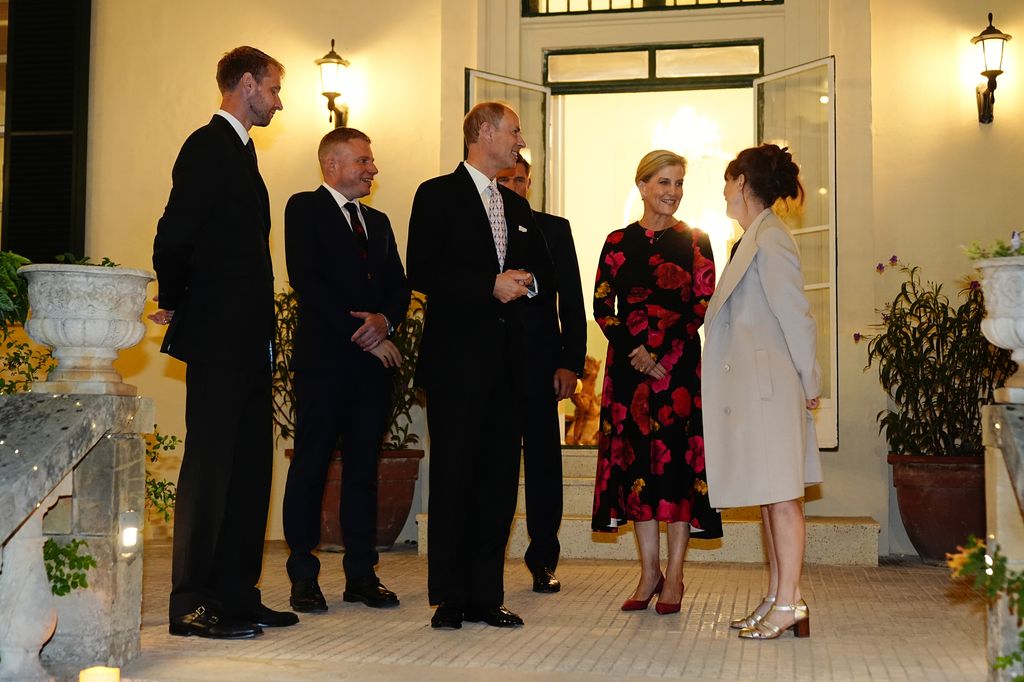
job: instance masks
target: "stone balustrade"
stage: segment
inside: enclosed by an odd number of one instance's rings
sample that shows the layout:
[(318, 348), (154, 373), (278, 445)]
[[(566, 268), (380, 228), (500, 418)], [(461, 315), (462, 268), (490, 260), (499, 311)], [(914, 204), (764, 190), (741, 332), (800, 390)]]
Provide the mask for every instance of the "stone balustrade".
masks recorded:
[[(144, 442), (139, 434), (153, 430), (153, 406), (149, 399), (111, 395), (67, 395), (29, 393), (0, 397), (0, 541), (3, 547), (0, 561), (0, 680), (53, 679), (43, 666), (68, 672), (96, 664), (120, 666), (138, 655), (141, 612), (142, 555), (141, 544), (127, 551), (119, 543), (119, 514), (130, 511), (143, 512), (145, 488)], [(83, 550), (95, 558), (98, 566), (88, 571), (89, 587), (61, 597), (52, 597), (43, 562), (42, 547), (47, 535), (63, 544), (75, 538), (89, 543)], [(59, 499), (50, 517), (42, 518)]]

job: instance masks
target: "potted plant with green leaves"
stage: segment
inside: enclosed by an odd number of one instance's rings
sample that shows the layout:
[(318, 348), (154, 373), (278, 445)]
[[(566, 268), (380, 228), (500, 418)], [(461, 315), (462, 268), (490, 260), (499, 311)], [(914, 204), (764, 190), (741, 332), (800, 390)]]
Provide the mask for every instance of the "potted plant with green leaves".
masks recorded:
[(978, 280), (968, 279), (961, 290), (959, 306), (950, 301), (939, 283), (922, 280), (918, 267), (904, 265), (895, 256), (875, 268), (881, 273), (896, 270), (904, 277), (895, 298), (878, 311), (882, 318), (873, 337), (854, 334), (855, 341), (868, 338), (868, 369), (874, 365), (891, 404), (876, 417), (886, 438), (901, 517), (910, 540), (922, 558), (937, 562), (971, 534), (984, 538), (985, 524), (983, 451), (980, 406), (993, 402), (993, 393), (1016, 368), (1009, 352), (991, 345), (980, 330), (986, 307)]
[[(378, 518), (376, 543), (379, 549), (388, 549), (393, 545), (409, 516), (423, 450), (418, 448), (419, 436), (413, 429), (413, 408), (423, 403), (421, 393), (412, 385), (424, 323), (425, 297), (420, 292), (413, 292), (405, 318), (396, 328), (391, 340), (402, 354), (402, 364), (392, 370), (391, 412), (386, 433), (381, 446), (381, 455), (378, 473)], [(274, 418), (279, 438), (292, 439), (295, 432), (294, 396), (291, 372), (289, 368), (293, 336), (297, 319), (297, 300), (293, 290), (278, 292), (275, 298), (277, 327), (275, 337), (276, 355), (273, 374)], [(339, 518), (342, 469), (341, 452), (336, 452), (329, 466), (321, 511), (321, 548), (330, 550), (342, 548)]]

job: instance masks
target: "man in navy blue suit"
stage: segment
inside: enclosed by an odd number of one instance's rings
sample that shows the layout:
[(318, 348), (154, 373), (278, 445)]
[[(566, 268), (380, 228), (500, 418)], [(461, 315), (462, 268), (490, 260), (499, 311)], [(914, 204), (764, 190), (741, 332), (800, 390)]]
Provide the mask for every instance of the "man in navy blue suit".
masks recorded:
[(312, 552), (320, 540), (320, 508), (329, 462), (336, 447), (340, 448), (343, 468), (340, 513), (346, 583), (343, 599), (377, 608), (397, 606), (400, 600), (376, 576), (377, 477), (380, 447), (387, 425), (392, 380), (388, 370), (404, 361), (389, 336), (403, 320), (411, 297), (388, 216), (356, 200), (369, 195), (377, 170), (367, 134), (352, 128), (336, 128), (323, 137), (317, 152), (324, 181), (317, 190), (292, 195), (285, 210), (285, 243), (289, 281), (297, 296), (298, 316), (289, 368), (294, 372), (296, 423), (295, 448), (287, 479), (283, 510), (284, 533), (291, 551), (287, 566), (292, 585), (290, 605), (299, 612), (324, 612), (328, 606), (317, 581), (321, 564)]
[(269, 247), (270, 215), (268, 192), (259, 172), (250, 127), (267, 126), (282, 104), (279, 95), (284, 68), (276, 59), (245, 45), (226, 54), (217, 65), (217, 83), (223, 98), (218, 112), (186, 140), (173, 167), (171, 192), (154, 241), (153, 265), (158, 277), (160, 310), (149, 317), (156, 323), (169, 325), (160, 350), (186, 363), (185, 449), (177, 487), (169, 615), (171, 635), (229, 639), (252, 638), (265, 628), (297, 624), (296, 614), (271, 610), (262, 604), (259, 588), (273, 461), (271, 369), (275, 323), (273, 271)]
[[(561, 585), (555, 574), (561, 547), (557, 535), (563, 513), (561, 441), (558, 420), (558, 401), (570, 397), (575, 391), (578, 377), (582, 376), (586, 352), (586, 322), (579, 266), (569, 221), (563, 218), (534, 210), (537, 226), (546, 243), (554, 264), (555, 282), (545, 293), (524, 302), (523, 317), (526, 330), (527, 390), (523, 411), (523, 459), (527, 526), (530, 542), (524, 558), (533, 578), (533, 591), (543, 593), (560, 592)], [(496, 180), (526, 199), (531, 182), (529, 164), (521, 155), (516, 164), (498, 173)]]

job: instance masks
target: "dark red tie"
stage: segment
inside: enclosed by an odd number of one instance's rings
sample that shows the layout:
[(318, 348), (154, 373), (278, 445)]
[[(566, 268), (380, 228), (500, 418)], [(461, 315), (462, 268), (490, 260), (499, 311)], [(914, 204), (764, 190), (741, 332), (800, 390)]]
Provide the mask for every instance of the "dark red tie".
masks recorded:
[(368, 240), (366, 232), (360, 220), (358, 210), (355, 202), (348, 202), (344, 207), (350, 215), (352, 229), (356, 238), (356, 241), (360, 249), (360, 254), (365, 260), (368, 256)]

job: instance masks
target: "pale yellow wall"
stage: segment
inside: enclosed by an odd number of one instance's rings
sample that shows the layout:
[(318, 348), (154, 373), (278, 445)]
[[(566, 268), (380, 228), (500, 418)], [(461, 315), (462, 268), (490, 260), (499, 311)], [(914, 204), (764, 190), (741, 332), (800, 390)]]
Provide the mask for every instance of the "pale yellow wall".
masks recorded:
[[(1008, 239), (1010, 231), (1024, 226), (1016, 198), (1024, 187), (1024, 45), (1024, 4), (1016, 0), (993, 0), (987, 3), (972, 3), (952, 0), (871, 1), (871, 104), (873, 161), (870, 175), (872, 202), (853, 211), (841, 233), (848, 243), (864, 236), (874, 245), (873, 253), (863, 254), (856, 279), (863, 282), (872, 262), (894, 254), (921, 267), (924, 277), (943, 282), (951, 297), (957, 290), (956, 282), (971, 271), (970, 263), (957, 246), (975, 240)], [(987, 11), (994, 12), (994, 25), (1016, 37), (1007, 44), (1003, 75), (998, 78), (994, 124), (984, 125), (978, 123), (974, 89), (981, 80), (977, 48), (968, 41), (987, 25)], [(870, 274), (876, 306), (891, 299), (895, 280)], [(910, 552), (893, 502), (891, 506), (892, 552)], [(884, 464), (885, 442), (875, 448), (874, 456)], [(872, 399), (873, 406), (881, 410), (885, 401)]]
[[(166, 3), (102, 0), (93, 4), (87, 218), (87, 253), (93, 257), (108, 256), (125, 265), (150, 268), (152, 239), (170, 188), (170, 170), (182, 142), (192, 130), (206, 123), (220, 102), (214, 78), (216, 62), (225, 51), (240, 44), (253, 44), (283, 62), (287, 70), (281, 95), (285, 107), (267, 128), (253, 130), (262, 173), (270, 193), (272, 213), (272, 252), (279, 289), (287, 282), (283, 246), (283, 210), (289, 195), (320, 184), (315, 146), (330, 127), (314, 61), (328, 51), (331, 37), (337, 38), (337, 51), (351, 61), (352, 109), (349, 123), (370, 135), (380, 172), (370, 203), (390, 216), (404, 255), (409, 210), (416, 185), (440, 171), (441, 144), (443, 32), (459, 29), (459, 45), (467, 43), (456, 17), (468, 15), (469, 26), (475, 26), (474, 4), (461, 0), (379, 0), (370, 4), (353, 0), (303, 0), (276, 6), (229, 0), (213, 3), (189, 0)], [(150, 325), (140, 346), (125, 352), (117, 365), (127, 380), (155, 399), (160, 430), (183, 435), (183, 364), (157, 353), (162, 330)], [(280, 505), (287, 463), (279, 449), (268, 537), (281, 538)], [(462, 47), (445, 51), (446, 69), (463, 67)], [(442, 5), (447, 16), (442, 30)]]

